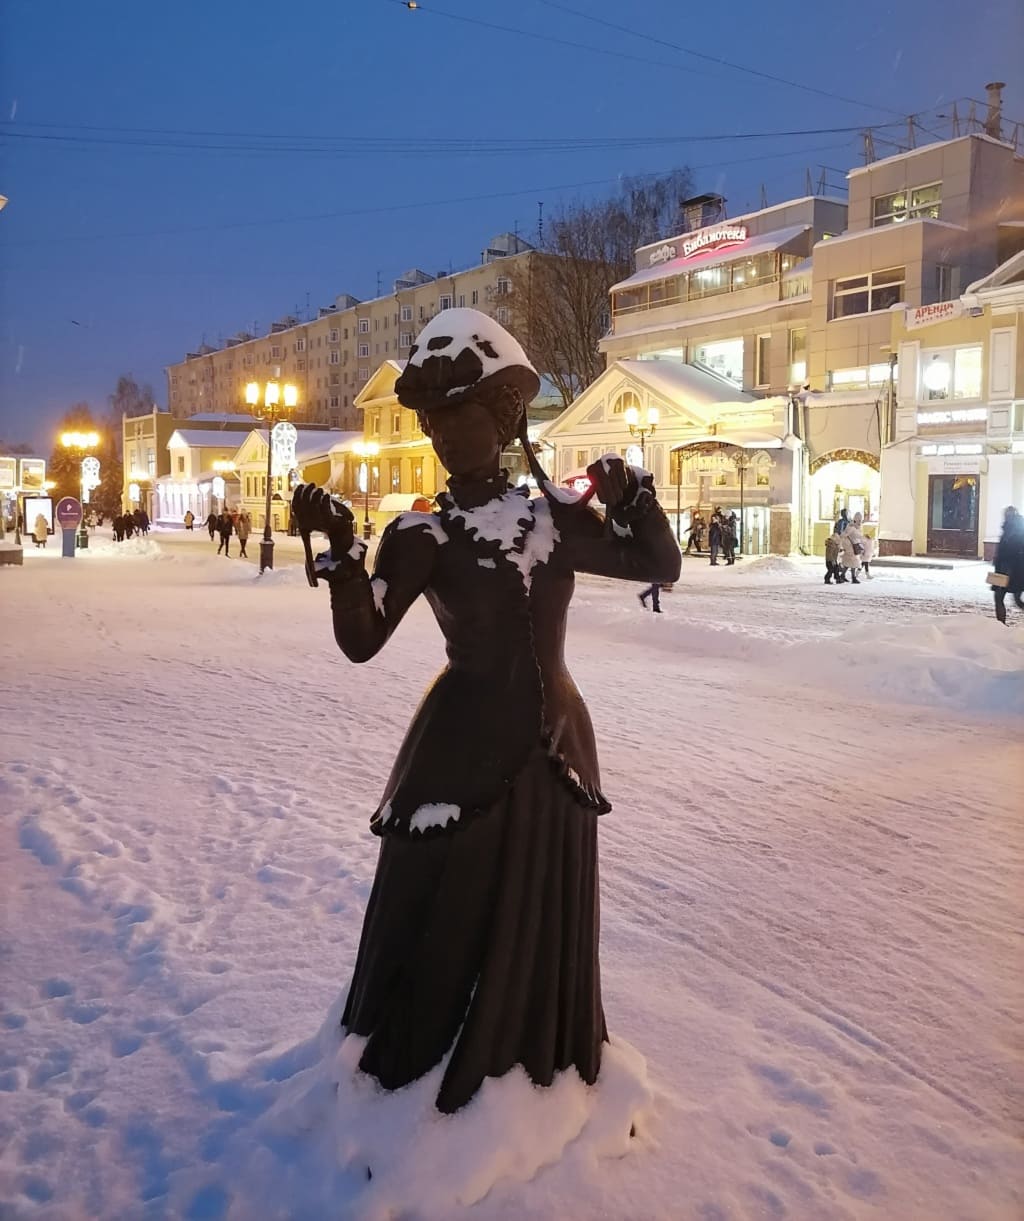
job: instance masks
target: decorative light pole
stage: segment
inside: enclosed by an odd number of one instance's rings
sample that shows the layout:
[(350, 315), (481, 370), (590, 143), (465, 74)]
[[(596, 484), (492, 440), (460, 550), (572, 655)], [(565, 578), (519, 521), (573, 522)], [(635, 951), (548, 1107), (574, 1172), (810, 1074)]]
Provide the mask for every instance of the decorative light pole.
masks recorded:
[(645, 444), (647, 436), (655, 434), (661, 415), (656, 407), (649, 407), (642, 420), (639, 410), (635, 407), (629, 407), (623, 414), (631, 436), (639, 437), (641, 452), (641, 464), (645, 465), (646, 461), (645, 450)]
[[(80, 479), (80, 498), (83, 506), (88, 503), (90, 490), (98, 485), (99, 461), (94, 457), (88, 456), (88, 451), (96, 449), (100, 443), (100, 436), (96, 431), (86, 433), (74, 432), (66, 432), (61, 435), (61, 444), (66, 449), (72, 450), (82, 455)], [(79, 526), (76, 542), (80, 549), (88, 547), (88, 536), (83, 512), (82, 520)]]
[(267, 424), (268, 430), (268, 449), (264, 531), (260, 546), (259, 573), (273, 568), (273, 552), (274, 544), (271, 527), (271, 503), (273, 474), (274, 430), (297, 405), (298, 390), (294, 385), (286, 384), (282, 387), (277, 380), (267, 381), (263, 389), (258, 382), (251, 382), (246, 386), (245, 399), (256, 419)]
[(363, 534), (364, 539), (368, 541), (371, 536), (371, 528), (368, 511), (370, 476), (370, 460), (378, 455), (380, 451), (380, 445), (374, 441), (357, 441), (352, 449), (362, 460), (363, 468), (364, 513)]

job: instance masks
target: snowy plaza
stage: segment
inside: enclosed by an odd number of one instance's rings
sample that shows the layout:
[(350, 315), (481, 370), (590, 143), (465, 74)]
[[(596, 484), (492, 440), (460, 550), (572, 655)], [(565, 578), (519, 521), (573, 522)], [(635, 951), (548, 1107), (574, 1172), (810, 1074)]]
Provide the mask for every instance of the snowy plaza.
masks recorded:
[[(317, 1065), (350, 975), (379, 845), (366, 826), (419, 696), (443, 662), (442, 636), (421, 599), (377, 659), (354, 667), (333, 646), (326, 591), (307, 588), (297, 540), (279, 540), (276, 569), (259, 578), (254, 562), (216, 556), (205, 534), (163, 533), (115, 546), (98, 530), (87, 552), (65, 561), (54, 544), (0, 574), (5, 619), (2, 771), (3, 990), (0, 999), (0, 1215), (15, 1218), (603, 1218), (636, 1221), (853, 1221), (1012, 1221), (1024, 1206), (1024, 1091), (1020, 1068), (1024, 625), (1012, 609), (1008, 629), (996, 624), (982, 566), (879, 569), (858, 587), (823, 588), (820, 562), (770, 557), (715, 570), (690, 557), (659, 618), (641, 609), (634, 584), (580, 577), (569, 618), (568, 661), (594, 719), (610, 815), (600, 819), (602, 989), (613, 1049), (603, 1073), (643, 1057), (650, 1096), (634, 1137), (603, 1158), (578, 1078), (543, 1110), (525, 1076), (453, 1115), (422, 1119), (424, 1156), (404, 1167), (405, 1211), (391, 1203), (352, 1151), (363, 1136), (384, 1165), (396, 1129), (412, 1121), (401, 1090), (367, 1133), (348, 1132), (318, 1093)], [(520, 1147), (549, 1136), (559, 1126), (562, 1155), (522, 1182)], [(307, 1123), (286, 1130), (267, 1121), (304, 1074)], [(499, 1178), (478, 1200), (472, 1184)]]

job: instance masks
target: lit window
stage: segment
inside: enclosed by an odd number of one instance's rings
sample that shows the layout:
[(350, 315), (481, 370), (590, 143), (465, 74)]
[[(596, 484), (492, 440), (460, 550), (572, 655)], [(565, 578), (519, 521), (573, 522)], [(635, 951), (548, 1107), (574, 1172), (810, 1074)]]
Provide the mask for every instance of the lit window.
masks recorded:
[(802, 385), (806, 379), (807, 368), (806, 364), (807, 350), (807, 327), (792, 328), (789, 333), (789, 355), (790, 377), (791, 384), (797, 384)]
[(695, 345), (692, 358), (693, 363), (704, 367), (739, 386), (743, 386), (743, 351), (744, 343), (742, 338), (736, 338)]
[(897, 267), (839, 279), (833, 282), (831, 319), (837, 319), (885, 310), (903, 300), (905, 281), (905, 267)]
[(942, 183), (935, 183), (878, 197), (873, 200), (873, 226), (877, 227), (909, 220), (925, 218), (938, 219), (941, 209)]
[[(641, 402), (639, 397), (633, 390), (625, 390), (614, 401), (612, 408), (612, 415), (621, 415), (631, 408), (635, 408), (639, 412), (641, 408)], [(581, 466), (587, 464), (580, 462)]]
[(921, 353), (919, 402), (933, 402), (951, 400), (979, 400), (982, 396), (982, 345), (951, 349), (927, 350)]

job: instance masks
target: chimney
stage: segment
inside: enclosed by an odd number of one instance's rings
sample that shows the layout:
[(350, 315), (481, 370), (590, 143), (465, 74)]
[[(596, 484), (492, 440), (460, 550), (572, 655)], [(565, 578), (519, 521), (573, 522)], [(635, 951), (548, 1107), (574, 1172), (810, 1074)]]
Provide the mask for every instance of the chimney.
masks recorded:
[(1002, 82), (993, 82), (986, 85), (987, 101), (988, 108), (984, 126), (985, 134), (997, 140), (1002, 140), (1001, 126), (1002, 110), (1002, 91), (1006, 85)]

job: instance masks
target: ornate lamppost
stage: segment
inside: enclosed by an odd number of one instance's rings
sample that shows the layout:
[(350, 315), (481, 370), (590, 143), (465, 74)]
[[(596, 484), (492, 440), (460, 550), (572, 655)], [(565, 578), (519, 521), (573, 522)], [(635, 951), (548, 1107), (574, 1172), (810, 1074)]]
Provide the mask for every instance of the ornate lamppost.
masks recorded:
[(271, 506), (273, 471), (274, 431), (281, 423), (286, 421), (297, 404), (298, 389), (292, 384), (281, 385), (277, 380), (270, 380), (262, 388), (258, 382), (251, 382), (246, 386), (245, 399), (256, 419), (267, 424), (268, 430), (268, 448), (264, 531), (260, 546), (259, 570), (273, 569), (273, 543), (271, 526)]
[(641, 452), (641, 464), (645, 465), (646, 461), (645, 452), (645, 444), (647, 436), (655, 434), (660, 418), (659, 410), (655, 407), (648, 407), (645, 416), (641, 417), (640, 411), (635, 407), (628, 407), (623, 415), (631, 436), (639, 437)]
[(370, 461), (380, 453), (380, 445), (374, 441), (357, 441), (353, 447), (353, 452), (362, 459), (364, 502), (363, 538), (368, 541), (371, 536), (371, 528), (368, 511), (370, 476)]
[(84, 509), (76, 540), (77, 545), (80, 549), (88, 547), (88, 536), (85, 524), (84, 507), (89, 501), (89, 495), (92, 489), (99, 485), (99, 461), (93, 456), (89, 456), (88, 451), (96, 449), (100, 443), (100, 436), (96, 431), (86, 433), (74, 432), (66, 432), (61, 435), (61, 444), (66, 449), (72, 450), (82, 455), (80, 479), (80, 498)]

